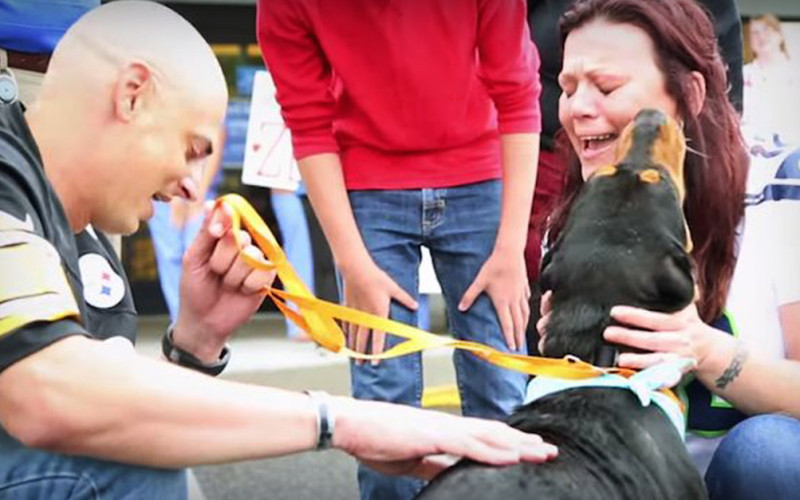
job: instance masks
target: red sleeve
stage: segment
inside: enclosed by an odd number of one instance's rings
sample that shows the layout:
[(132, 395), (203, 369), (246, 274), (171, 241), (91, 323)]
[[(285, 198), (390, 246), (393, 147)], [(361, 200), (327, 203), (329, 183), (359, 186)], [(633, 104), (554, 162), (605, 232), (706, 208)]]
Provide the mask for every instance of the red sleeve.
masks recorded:
[(499, 133), (541, 132), (541, 113), (539, 99), (541, 88), (539, 77), (540, 62), (537, 50), (531, 39), (527, 21), (527, 8), (525, 0), (478, 0), (479, 14), (477, 40), (480, 65), (480, 75), (498, 111)]
[(332, 130), (332, 122), (335, 104), (332, 93), (332, 73), (331, 68), (312, 30), (309, 19), (297, 0), (259, 0), (257, 6), (257, 36), (265, 63), (277, 87), (277, 99), (281, 107), (283, 117), (292, 135), (294, 154), (297, 159), (315, 154), (339, 151)]

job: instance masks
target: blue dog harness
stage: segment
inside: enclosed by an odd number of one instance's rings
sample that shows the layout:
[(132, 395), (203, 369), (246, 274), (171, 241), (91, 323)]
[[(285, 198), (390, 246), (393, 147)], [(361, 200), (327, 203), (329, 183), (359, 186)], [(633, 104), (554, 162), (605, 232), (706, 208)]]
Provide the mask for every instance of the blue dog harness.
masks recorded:
[(529, 403), (548, 395), (566, 390), (578, 388), (599, 387), (617, 388), (630, 390), (635, 394), (643, 406), (649, 406), (652, 401), (664, 412), (678, 431), (683, 440), (685, 436), (686, 419), (683, 411), (678, 402), (658, 390), (673, 385), (683, 375), (683, 368), (695, 362), (685, 358), (680, 358), (658, 364), (639, 372), (628, 378), (615, 374), (604, 374), (598, 377), (587, 379), (570, 380), (541, 376), (537, 376), (529, 382), (526, 393), (525, 404)]

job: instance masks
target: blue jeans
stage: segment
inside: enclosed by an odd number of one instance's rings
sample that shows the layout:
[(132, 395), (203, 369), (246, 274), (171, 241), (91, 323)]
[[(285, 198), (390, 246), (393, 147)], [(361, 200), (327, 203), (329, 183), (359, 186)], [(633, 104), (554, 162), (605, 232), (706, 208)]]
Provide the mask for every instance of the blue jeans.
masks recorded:
[(760, 415), (746, 419), (734, 427), (721, 442), (712, 459), (706, 474), (705, 478), (711, 500), (747, 500), (758, 499), (783, 500), (796, 499), (800, 493), (800, 420), (781, 415)]
[(59, 455), (25, 447), (0, 428), (0, 500), (151, 500), (155, 499), (174, 500), (185, 500), (187, 496), (186, 471), (139, 467), (81, 457)]
[[(309, 229), (302, 201), (299, 194), (272, 190), (271, 196), (271, 204), (280, 229), (283, 241), (283, 248), (289, 261), (305, 285), (306, 285), (313, 294), (315, 290), (314, 275), (314, 264)], [(287, 330), (287, 337), (296, 338), (303, 335), (302, 330), (286, 317), (285, 322)]]
[[(508, 351), (494, 307), (486, 294), (482, 294), (467, 312), (460, 312), (456, 306), (493, 249), (500, 217), (501, 181), (489, 181), (464, 186), (436, 189), (379, 191), (351, 191), (348, 196), (363, 240), (375, 263), (413, 297), (418, 297), (418, 273), (421, 244), (429, 248), (438, 280), (441, 284), (451, 330), (456, 338), (481, 342), (503, 351)], [(523, 401), (526, 376), (490, 364), (465, 351), (457, 350), (453, 354), (463, 415), (497, 419), (503, 419)], [(423, 389), (421, 354), (413, 354), (381, 362), (378, 366), (351, 364), (353, 396), (362, 399), (386, 401), (419, 406)], [(361, 465), (359, 472), (361, 499), (402, 500), (412, 498), (423, 485), (416, 479), (387, 477)], [(393, 301), (390, 307), (390, 318), (407, 324), (417, 325), (416, 313)], [(387, 347), (403, 340), (389, 335)]]
[(425, 330), (430, 330), (430, 302), (429, 295), (424, 294), (420, 294), (417, 300), (418, 304), (417, 315), (417, 324), (418, 328)]

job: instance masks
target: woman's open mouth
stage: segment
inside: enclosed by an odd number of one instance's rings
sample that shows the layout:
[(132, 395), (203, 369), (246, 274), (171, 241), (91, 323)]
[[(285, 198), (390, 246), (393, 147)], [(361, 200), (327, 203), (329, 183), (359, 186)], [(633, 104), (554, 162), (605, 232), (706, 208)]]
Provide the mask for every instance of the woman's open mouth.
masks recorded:
[(580, 137), (581, 145), (581, 155), (586, 159), (592, 159), (604, 154), (615, 145), (618, 135), (613, 133), (608, 134)]

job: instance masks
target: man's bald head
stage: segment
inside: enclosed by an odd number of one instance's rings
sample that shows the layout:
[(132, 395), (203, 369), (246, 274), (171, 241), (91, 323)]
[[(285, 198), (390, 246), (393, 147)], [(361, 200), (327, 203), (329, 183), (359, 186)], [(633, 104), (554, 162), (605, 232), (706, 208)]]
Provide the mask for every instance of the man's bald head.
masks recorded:
[(92, 10), (79, 19), (65, 34), (53, 54), (48, 75), (52, 74), (54, 78), (66, 73), (80, 74), (81, 70), (116, 69), (131, 61), (140, 61), (150, 65), (159, 77), (187, 92), (209, 92), (226, 93), (225, 81), (220, 67), (208, 44), (191, 24), (170, 9), (152, 1), (123, 0), (109, 3)]
[(167, 199), (176, 196), (191, 198), (198, 194), (194, 178), (199, 177), (203, 160), (220, 147), (220, 129), (227, 102), (227, 87), (220, 67), (211, 49), (194, 27), (170, 9), (151, 1), (121, 0), (103, 5), (87, 13), (70, 28), (56, 47), (37, 102), (30, 109), (27, 116), (43, 158), (46, 172), (65, 206), (73, 229), (80, 229), (88, 223), (112, 233), (128, 233), (136, 230), (139, 221), (152, 216), (152, 198)]

